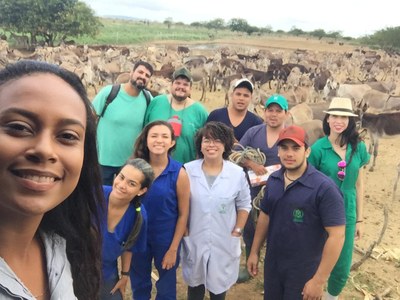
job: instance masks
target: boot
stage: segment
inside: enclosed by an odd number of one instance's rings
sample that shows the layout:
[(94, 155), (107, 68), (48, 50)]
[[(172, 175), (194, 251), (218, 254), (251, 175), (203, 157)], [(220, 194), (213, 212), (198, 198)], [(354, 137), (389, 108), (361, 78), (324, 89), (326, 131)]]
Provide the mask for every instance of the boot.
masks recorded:
[(245, 250), (246, 258), (246, 262), (245, 266), (240, 268), (238, 277), (237, 282), (238, 283), (242, 283), (246, 282), (251, 279), (251, 275), (249, 273), (247, 269), (247, 261), (250, 254), (251, 247), (247, 247), (246, 245)]

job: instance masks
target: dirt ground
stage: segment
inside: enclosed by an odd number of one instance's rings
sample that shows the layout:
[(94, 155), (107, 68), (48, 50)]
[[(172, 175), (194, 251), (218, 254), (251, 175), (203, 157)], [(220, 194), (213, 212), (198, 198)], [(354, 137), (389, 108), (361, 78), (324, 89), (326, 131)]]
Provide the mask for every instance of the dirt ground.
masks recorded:
[[(397, 172), (397, 166), (400, 162), (398, 151), (400, 147), (400, 138), (381, 140), (376, 166), (373, 172), (368, 171), (369, 165), (366, 169), (365, 203), (364, 214), (364, 235), (362, 239), (356, 242), (356, 248), (354, 252), (353, 263), (360, 261), (371, 245), (377, 244), (372, 252), (371, 256), (365, 260), (357, 270), (351, 272), (350, 278), (341, 298), (346, 300), (359, 299), (400, 299), (400, 221), (400, 190), (393, 196), (393, 187)], [(310, 51), (348, 51), (355, 48), (350, 45), (329, 44), (325, 41), (299, 39), (295, 38), (279, 38), (261, 39), (249, 40), (211, 41), (218, 46), (240, 45), (243, 47), (266, 48), (272, 51), (280, 50), (285, 51), (292, 51), (296, 49), (306, 49)], [(237, 284), (230, 289), (227, 295), (228, 300), (257, 300), (262, 299), (263, 281), (261, 274), (247, 283)], [(220, 93), (212, 93), (207, 97), (208, 101), (204, 104), (209, 111), (223, 106), (224, 94)], [(186, 286), (179, 274), (178, 283), (178, 299), (186, 299)], [(193, 93), (193, 98), (199, 97), (200, 93), (196, 89)], [(197, 41), (196, 43), (178, 43), (188, 45), (203, 44)], [(367, 146), (370, 141), (366, 138)]]

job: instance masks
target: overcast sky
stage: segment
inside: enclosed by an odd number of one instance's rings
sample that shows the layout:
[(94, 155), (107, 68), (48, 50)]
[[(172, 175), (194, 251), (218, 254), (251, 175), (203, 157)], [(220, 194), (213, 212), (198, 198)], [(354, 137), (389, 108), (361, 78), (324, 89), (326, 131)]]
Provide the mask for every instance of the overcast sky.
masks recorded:
[(359, 37), (372, 34), (376, 31), (389, 27), (395, 27), (400, 26), (400, 19), (396, 0), (381, 0), (377, 1), (365, 0), (336, 0), (332, 1), (310, 0), (301, 1), (297, 0), (277, 0), (273, 1), (261, 0), (197, 0), (193, 1), (188, 0), (83, 0), (93, 9), (98, 16), (125, 16), (162, 22), (167, 18), (172, 18), (173, 22), (183, 22), (187, 24), (197, 21), (208, 21), (218, 18), (228, 21), (233, 18), (241, 18), (246, 20), (250, 25), (260, 27), (270, 26), (275, 31), (280, 29), (286, 31), (294, 27), (307, 31), (323, 28), (325, 32), (340, 31), (345, 36)]

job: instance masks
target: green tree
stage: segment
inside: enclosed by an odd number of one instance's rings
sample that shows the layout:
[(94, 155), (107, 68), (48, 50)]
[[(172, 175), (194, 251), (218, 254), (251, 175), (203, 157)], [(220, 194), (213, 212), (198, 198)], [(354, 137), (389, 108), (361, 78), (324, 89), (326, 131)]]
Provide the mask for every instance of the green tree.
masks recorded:
[(209, 29), (213, 29), (218, 30), (224, 29), (225, 25), (225, 23), (224, 19), (220, 18), (219, 18), (212, 20), (206, 23), (206, 27)]
[(372, 35), (362, 38), (362, 42), (366, 44), (372, 45), (376, 45), (386, 49), (391, 49), (393, 48), (400, 49), (400, 26), (398, 27), (388, 27), (384, 29), (377, 31)]
[(250, 24), (245, 30), (245, 32), (249, 35), (250, 35), (256, 32), (259, 32), (259, 28), (254, 26), (250, 26)]
[(65, 41), (69, 37), (80, 37), (85, 35), (92, 36), (92, 37), (97, 35), (101, 26), (103, 26), (99, 20), (94, 15), (93, 10), (84, 3), (79, 1), (78, 3), (63, 16), (63, 21), (59, 23), (59, 31), (61, 35), (61, 40)]
[(270, 34), (274, 32), (272, 26), (270, 25), (265, 26), (264, 28), (260, 28), (260, 32), (268, 34)]
[(41, 38), (50, 46), (54, 46), (55, 42), (68, 37), (77, 37), (85, 35), (93, 36), (97, 34), (101, 24), (98, 18), (94, 16), (94, 12), (84, 3), (77, 0), (0, 0), (0, 9), (2, 17), (0, 19), (0, 26), (10, 32), (16, 32), (30, 35), (30, 43), (35, 46), (37, 38)]
[(168, 29), (170, 29), (173, 23), (173, 19), (170, 17), (169, 17), (165, 19), (163, 23), (166, 25), (167, 25)]
[(194, 22), (190, 23), (190, 26), (195, 27), (205, 27), (205, 23), (196, 21), (197, 22)]
[(292, 35), (297, 36), (304, 35), (305, 33), (304, 31), (293, 26), (289, 32), (288, 33)]
[(333, 31), (329, 32), (326, 36), (330, 38), (336, 39), (342, 37), (342, 35), (340, 31)]
[(238, 18), (232, 18), (228, 23), (228, 27), (232, 30), (230, 31), (235, 31), (246, 32), (246, 31), (249, 26), (248, 22), (244, 19)]
[(321, 39), (326, 36), (326, 32), (322, 29), (315, 29), (317, 30), (312, 31), (309, 33), (310, 35), (319, 39)]

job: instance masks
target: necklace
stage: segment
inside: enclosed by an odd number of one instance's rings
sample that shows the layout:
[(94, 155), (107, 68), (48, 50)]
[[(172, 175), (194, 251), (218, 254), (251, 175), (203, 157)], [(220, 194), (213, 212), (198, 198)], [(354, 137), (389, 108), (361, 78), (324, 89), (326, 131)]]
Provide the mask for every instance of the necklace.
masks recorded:
[(44, 297), (47, 295), (47, 291), (43, 292), (42, 294), (35, 296), (33, 297), (37, 299), (39, 298)]
[[(187, 97), (183, 102), (183, 108), (180, 110), (173, 109), (176, 111), (184, 111), (184, 110), (186, 107), (186, 105), (188, 101)], [(170, 106), (170, 116), (173, 108), (172, 106), (173, 98), (172, 100), (173, 96), (171, 96), (171, 98), (169, 102)], [(182, 103), (181, 101), (180, 103)]]
[(292, 182), (293, 182), (297, 179), (292, 179), (288, 177), (287, 172), (286, 170), (284, 173), (284, 175), (286, 178), (287, 179)]

